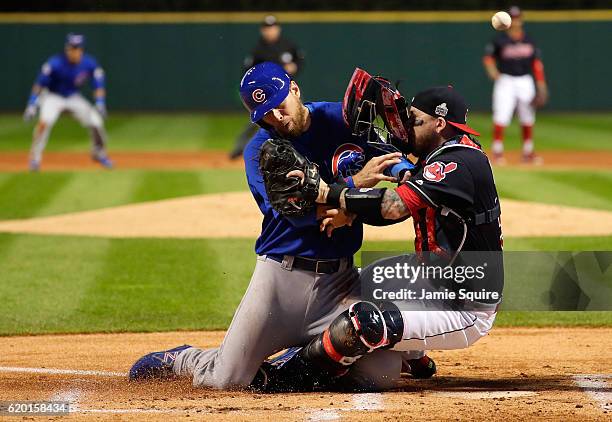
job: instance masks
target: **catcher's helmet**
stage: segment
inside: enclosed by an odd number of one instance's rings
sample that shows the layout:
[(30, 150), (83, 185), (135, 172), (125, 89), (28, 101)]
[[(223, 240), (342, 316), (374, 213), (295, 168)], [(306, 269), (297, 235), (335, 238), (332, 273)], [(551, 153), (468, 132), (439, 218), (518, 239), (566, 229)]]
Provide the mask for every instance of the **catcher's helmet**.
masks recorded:
[(240, 83), (240, 93), (243, 103), (250, 113), (251, 122), (255, 123), (262, 119), (265, 114), (274, 108), (278, 107), (285, 99), (289, 92), (291, 79), (281, 66), (275, 63), (269, 62), (262, 62), (250, 68), (244, 75)]

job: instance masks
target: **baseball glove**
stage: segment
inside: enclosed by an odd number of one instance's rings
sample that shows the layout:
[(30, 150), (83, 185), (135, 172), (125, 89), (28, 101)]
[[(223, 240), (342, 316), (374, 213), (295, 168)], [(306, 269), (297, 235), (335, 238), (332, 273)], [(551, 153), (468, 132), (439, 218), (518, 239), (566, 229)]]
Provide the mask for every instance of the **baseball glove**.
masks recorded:
[[(288, 140), (280, 139), (268, 139), (261, 147), (259, 162), (259, 168), (264, 180), (265, 187), (269, 202), (276, 211), (284, 216), (295, 217), (304, 216), (315, 207), (315, 200), (317, 199), (320, 176), (317, 165), (311, 162), (297, 151)], [(287, 177), (288, 173), (295, 170), (301, 171), (304, 175), (303, 179), (296, 176)]]

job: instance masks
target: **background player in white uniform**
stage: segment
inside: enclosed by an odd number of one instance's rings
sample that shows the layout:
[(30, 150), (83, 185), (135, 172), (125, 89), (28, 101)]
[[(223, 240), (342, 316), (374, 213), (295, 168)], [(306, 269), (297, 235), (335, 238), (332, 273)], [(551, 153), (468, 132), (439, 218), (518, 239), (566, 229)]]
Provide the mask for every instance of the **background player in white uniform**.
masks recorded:
[(508, 9), (513, 21), (511, 27), (487, 45), (483, 61), (485, 69), (490, 79), (494, 81), (493, 98), (493, 121), (494, 125), (492, 150), (493, 154), (493, 161), (499, 164), (504, 164), (503, 150), (504, 129), (509, 125), (516, 110), (522, 129), (522, 158), (524, 163), (536, 163), (542, 161), (534, 154), (533, 127), (535, 120), (535, 108), (545, 105), (548, 95), (548, 91), (539, 50), (531, 38), (524, 31), (521, 11), (518, 7), (514, 6)]
[[(93, 56), (84, 53), (85, 37), (80, 34), (69, 33), (66, 38), (64, 53), (52, 56), (44, 63), (32, 89), (24, 115), (24, 120), (28, 121), (34, 118), (40, 108), (39, 121), (34, 130), (30, 158), (30, 170), (35, 171), (39, 170), (43, 151), (46, 145), (52, 128), (62, 112), (69, 111), (85, 127), (89, 128), (92, 142), (92, 159), (98, 162), (106, 168), (112, 168), (112, 163), (106, 154), (106, 136), (103, 120), (106, 116), (104, 71)], [(94, 92), (95, 108), (79, 93), (88, 80)]]

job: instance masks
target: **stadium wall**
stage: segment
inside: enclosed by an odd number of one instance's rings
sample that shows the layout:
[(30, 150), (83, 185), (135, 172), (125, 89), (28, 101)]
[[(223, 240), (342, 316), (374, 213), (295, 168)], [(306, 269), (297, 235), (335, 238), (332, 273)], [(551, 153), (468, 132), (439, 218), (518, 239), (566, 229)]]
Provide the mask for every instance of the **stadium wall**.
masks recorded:
[[(0, 111), (23, 109), (31, 85), (43, 61), (49, 56), (62, 50), (65, 33), (70, 31), (81, 32), (87, 35), (87, 50), (97, 57), (106, 70), (109, 108), (116, 110), (235, 110), (241, 108), (237, 87), (242, 71), (242, 60), (256, 41), (261, 13), (102, 13), (76, 14), (0, 14), (0, 61), (2, 68), (0, 75)], [(464, 93), (474, 110), (490, 109), (491, 85), (482, 68), (481, 59), (486, 42), (496, 35), (488, 22), (491, 12), (423, 12), (305, 13), (290, 12), (277, 14), (283, 25), (284, 35), (293, 40), (306, 52), (305, 67), (298, 79), (307, 100), (339, 100), (355, 66), (401, 81), (400, 87), (406, 96), (423, 87), (439, 84), (452, 84)], [(549, 110), (612, 110), (612, 95), (603, 95), (608, 88), (609, 71), (612, 67), (612, 55), (605, 53), (612, 44), (612, 10), (607, 11), (526, 12), (526, 28), (541, 48), (551, 93)]]

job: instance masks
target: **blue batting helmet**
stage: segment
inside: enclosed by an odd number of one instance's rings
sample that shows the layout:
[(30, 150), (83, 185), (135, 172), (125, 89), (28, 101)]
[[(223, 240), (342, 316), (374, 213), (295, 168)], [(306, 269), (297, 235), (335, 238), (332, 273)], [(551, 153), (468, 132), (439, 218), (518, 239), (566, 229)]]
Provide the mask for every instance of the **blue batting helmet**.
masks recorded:
[(263, 62), (254, 66), (247, 70), (240, 83), (240, 93), (243, 103), (250, 113), (251, 122), (255, 123), (262, 119), (265, 114), (274, 108), (278, 107), (285, 99), (289, 93), (291, 78), (280, 65), (270, 62)]

